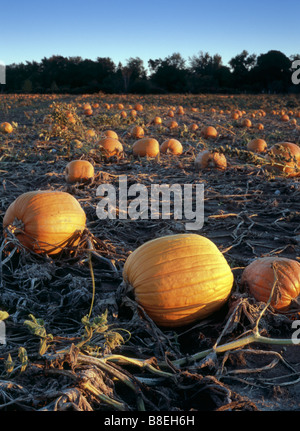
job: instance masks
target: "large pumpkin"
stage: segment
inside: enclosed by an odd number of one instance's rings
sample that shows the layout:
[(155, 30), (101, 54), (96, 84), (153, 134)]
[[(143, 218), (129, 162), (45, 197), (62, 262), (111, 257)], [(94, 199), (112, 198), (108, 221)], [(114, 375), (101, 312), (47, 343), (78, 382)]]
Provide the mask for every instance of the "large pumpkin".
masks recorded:
[(269, 152), (267, 155), (268, 160), (272, 161), (273, 165), (275, 169), (284, 173), (291, 177), (295, 177), (300, 176), (300, 147), (296, 144), (288, 142), (279, 142), (271, 147)]
[(241, 285), (248, 289), (250, 294), (252, 294), (257, 301), (266, 302), (269, 300), (274, 283), (277, 277), (277, 283), (271, 302), (272, 307), (279, 311), (284, 311), (288, 309), (293, 299), (297, 298), (300, 294), (300, 263), (291, 259), (280, 257), (263, 257), (255, 260), (244, 269), (241, 279)]
[(60, 191), (49, 191), (33, 191), (22, 194), (11, 203), (6, 212), (3, 221), (3, 228), (9, 228), (15, 235), (22, 245), (38, 253), (45, 252), (49, 254), (55, 254), (62, 250), (61, 245), (72, 237), (77, 232), (81, 232), (85, 229), (86, 219), (86, 215), (79, 203), (73, 196), (68, 193)]
[(158, 325), (168, 327), (179, 327), (207, 317), (224, 305), (230, 294), (233, 283), (233, 274), (226, 260), (215, 244), (205, 237), (195, 234), (176, 234), (152, 240), (137, 248), (126, 260), (123, 271), (123, 276), (125, 283), (133, 288), (136, 300), (145, 309), (148, 314)]

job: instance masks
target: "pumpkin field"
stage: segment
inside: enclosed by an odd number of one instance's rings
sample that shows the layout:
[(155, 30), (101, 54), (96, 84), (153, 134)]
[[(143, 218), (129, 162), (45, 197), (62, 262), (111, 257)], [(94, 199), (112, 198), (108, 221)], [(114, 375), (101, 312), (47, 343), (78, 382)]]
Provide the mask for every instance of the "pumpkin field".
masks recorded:
[[(300, 348), (297, 334), (300, 318), (300, 109), (299, 95), (252, 95), (119, 95), (98, 93), (81, 95), (0, 94), (0, 223), (0, 411), (194, 412), (199, 411), (300, 411)], [(188, 217), (174, 217), (174, 198), (171, 193), (170, 217), (153, 216), (149, 208), (144, 217), (130, 218), (116, 204), (115, 217), (100, 218), (97, 208), (102, 198), (98, 188), (110, 186), (118, 194), (120, 177), (127, 179), (127, 188), (140, 185), (150, 192), (152, 185), (203, 186), (203, 227), (187, 230)], [(128, 202), (134, 204), (134, 195), (128, 195)], [(194, 198), (191, 209), (197, 210)]]

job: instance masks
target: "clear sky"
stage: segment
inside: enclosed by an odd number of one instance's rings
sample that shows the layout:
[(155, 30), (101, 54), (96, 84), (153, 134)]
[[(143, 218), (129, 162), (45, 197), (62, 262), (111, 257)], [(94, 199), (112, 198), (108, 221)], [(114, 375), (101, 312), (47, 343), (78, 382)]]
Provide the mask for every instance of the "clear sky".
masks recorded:
[(39, 62), (42, 58), (60, 54), (65, 57), (78, 56), (95, 61), (97, 57), (109, 57), (117, 65), (119, 61), (124, 65), (129, 57), (141, 57), (146, 68), (150, 59), (164, 58), (178, 51), (186, 59), (203, 51), (213, 55), (217, 53), (221, 55), (224, 66), (233, 57), (245, 49), (251, 54), (261, 54), (273, 49), (279, 50), (288, 56), (300, 53), (300, 0), (253, 0), (246, 2), (242, 0), (147, 0), (85, 0), (53, 0), (46, 2), (39, 0), (0, 0), (0, 60), (6, 64), (18, 63), (35, 60)]

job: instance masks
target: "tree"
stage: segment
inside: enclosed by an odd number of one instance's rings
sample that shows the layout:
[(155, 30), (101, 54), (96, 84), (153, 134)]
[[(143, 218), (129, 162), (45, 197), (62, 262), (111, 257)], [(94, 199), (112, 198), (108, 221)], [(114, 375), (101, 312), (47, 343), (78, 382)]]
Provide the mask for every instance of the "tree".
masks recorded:
[(292, 62), (286, 55), (279, 51), (271, 50), (265, 54), (261, 54), (257, 59), (257, 64), (253, 70), (255, 79), (260, 85), (262, 89), (272, 92), (274, 91), (279, 92), (285, 92), (291, 83), (291, 66)]
[(232, 78), (234, 87), (238, 88), (242, 88), (250, 83), (250, 77), (251, 71), (254, 67), (256, 63), (256, 54), (249, 55), (248, 51), (244, 50), (241, 53), (231, 59), (229, 62), (232, 72)]
[(179, 53), (173, 53), (172, 55), (165, 58), (164, 60), (160, 59), (153, 60), (149, 60), (148, 64), (150, 69), (152, 73), (150, 78), (154, 85), (167, 92), (178, 92), (178, 93), (186, 91), (187, 78), (188, 72), (187, 68), (185, 66), (185, 61)]

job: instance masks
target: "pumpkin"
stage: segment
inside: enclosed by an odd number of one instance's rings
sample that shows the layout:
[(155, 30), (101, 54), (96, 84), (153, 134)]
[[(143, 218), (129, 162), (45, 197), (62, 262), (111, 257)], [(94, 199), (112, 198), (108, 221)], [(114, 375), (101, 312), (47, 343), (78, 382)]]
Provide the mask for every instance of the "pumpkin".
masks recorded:
[(118, 139), (118, 135), (115, 131), (111, 130), (107, 130), (103, 132), (106, 137), (108, 137), (113, 138), (118, 140), (119, 138)]
[(9, 134), (13, 132), (13, 128), (11, 124), (7, 122), (4, 122), (0, 124), (0, 132), (5, 134)]
[(130, 133), (132, 137), (139, 139), (137, 138), (143, 138), (144, 136), (144, 129), (140, 126), (137, 125), (132, 128)]
[[(277, 283), (271, 302), (271, 306), (278, 311), (286, 311), (292, 303), (300, 294), (300, 263), (291, 259), (280, 257), (263, 257), (255, 260), (246, 267), (243, 272), (241, 278), (241, 284), (244, 288), (248, 289), (250, 294), (258, 301), (264, 302), (266, 303), (270, 297), (274, 283), (277, 277)], [(274, 272), (276, 272), (276, 278)]]
[(171, 327), (177, 327), (195, 322), (196, 320), (205, 318), (221, 308), (226, 302), (230, 295), (233, 283), (233, 275), (231, 269), (223, 255), (212, 241), (197, 234), (175, 234), (148, 241), (136, 249), (126, 260), (123, 271), (124, 282), (133, 289), (135, 299), (145, 310), (153, 321), (160, 326)]
[[(78, 201), (74, 197), (68, 193), (60, 191), (42, 191), (32, 191), (22, 194), (12, 202), (6, 211), (3, 221), (3, 228), (11, 230), (23, 246), (37, 253), (45, 252), (49, 254), (54, 254), (60, 252), (63, 248), (62, 243), (69, 241), (76, 232), (82, 232), (85, 228), (86, 220), (86, 216)], [(78, 243), (78, 239), (74, 243)]]
[(179, 127), (178, 123), (174, 120), (170, 120), (166, 122), (166, 126), (171, 130), (177, 129)]
[(91, 116), (93, 113), (93, 111), (91, 107), (90, 109), (86, 109), (84, 110), (84, 114), (87, 116)]
[(121, 154), (123, 151), (123, 145), (116, 139), (110, 137), (106, 137), (102, 139), (98, 142), (98, 143), (104, 155), (105, 156), (109, 157), (117, 155), (117, 156)]
[(252, 140), (248, 142), (247, 147), (248, 150), (253, 152), (258, 153), (265, 152), (267, 148), (267, 144), (265, 140), (258, 138), (254, 139), (252, 139)]
[(288, 142), (280, 142), (271, 147), (267, 155), (267, 159), (273, 163), (272, 167), (279, 171), (286, 173), (288, 176), (293, 177), (300, 176), (300, 147), (296, 144)]
[(252, 123), (250, 119), (246, 119), (246, 118), (242, 120), (241, 125), (244, 127), (246, 127), (250, 128), (252, 125)]
[(218, 133), (217, 134), (217, 130), (212, 126), (206, 126), (201, 129), (201, 136), (205, 138), (216, 138)]
[(231, 114), (231, 118), (234, 120), (236, 120), (240, 118), (240, 117), (239, 113), (235, 111), (236, 112), (232, 112)]
[(141, 112), (142, 110), (143, 112), (143, 107), (140, 103), (136, 103), (134, 106), (134, 110), (137, 111)]
[(176, 114), (180, 115), (184, 115), (184, 108), (182, 106), (178, 106), (176, 110)]
[(227, 167), (227, 161), (225, 155), (216, 151), (204, 150), (198, 154), (195, 160), (195, 167), (197, 171), (204, 169), (215, 168), (213, 169), (221, 170), (225, 170)]
[(290, 121), (289, 120), (289, 115), (285, 114), (281, 116), (281, 121), (286, 122)]
[(181, 142), (175, 139), (171, 138), (172, 139), (168, 139), (163, 142), (160, 147), (160, 152), (163, 153), (172, 153), (170, 154), (178, 155), (182, 154), (183, 150), (183, 148)]
[(66, 165), (65, 172), (65, 178), (68, 183), (85, 182), (94, 178), (94, 168), (92, 164), (88, 161), (86, 160), (74, 160), (70, 162)]
[(146, 156), (151, 157), (156, 157), (159, 153), (159, 144), (157, 140), (153, 138), (149, 138), (145, 137), (146, 138), (137, 139), (139, 140), (135, 141), (132, 147), (133, 153), (133, 155), (142, 157)]
[(161, 117), (157, 116), (156, 115), (152, 121), (152, 123), (156, 125), (160, 125), (162, 124), (162, 120)]
[(188, 129), (192, 132), (196, 131), (199, 127), (196, 123), (193, 123), (189, 125)]

